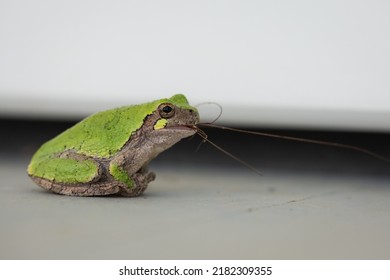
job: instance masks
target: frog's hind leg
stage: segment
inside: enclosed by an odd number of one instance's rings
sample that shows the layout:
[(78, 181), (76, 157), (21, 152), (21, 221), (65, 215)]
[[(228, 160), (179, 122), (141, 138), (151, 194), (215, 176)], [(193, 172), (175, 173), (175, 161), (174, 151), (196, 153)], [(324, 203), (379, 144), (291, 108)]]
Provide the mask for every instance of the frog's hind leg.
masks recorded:
[(79, 196), (88, 196), (107, 195), (119, 192), (118, 187), (107, 180), (106, 171), (103, 163), (96, 159), (82, 155), (77, 154), (71, 151), (66, 151), (62, 153), (54, 155), (48, 155), (48, 156), (36, 161), (28, 167), (28, 172), (33, 181), (43, 188), (60, 194)]
[(31, 176), (32, 180), (37, 184), (43, 188), (58, 194), (73, 196), (102, 196), (115, 194), (120, 193), (121, 189), (118, 184), (98, 182), (92, 183), (78, 183), (73, 184), (69, 183), (59, 183), (48, 180), (43, 178), (35, 177)]

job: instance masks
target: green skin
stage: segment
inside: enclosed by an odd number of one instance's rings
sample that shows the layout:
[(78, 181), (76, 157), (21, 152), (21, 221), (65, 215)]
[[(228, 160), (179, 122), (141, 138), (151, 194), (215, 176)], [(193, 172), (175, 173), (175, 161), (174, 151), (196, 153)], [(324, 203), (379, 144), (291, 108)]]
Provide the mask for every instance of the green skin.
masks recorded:
[(122, 107), (97, 113), (83, 120), (51, 140), (42, 145), (34, 155), (28, 167), (28, 174), (37, 184), (46, 189), (60, 194), (84, 196), (119, 194), (126, 196), (137, 196), (144, 192), (149, 182), (155, 179), (155, 174), (147, 170), (148, 163), (161, 152), (167, 149), (182, 139), (195, 133), (194, 127), (199, 121), (199, 116), (197, 110), (189, 104), (185, 96), (180, 93), (169, 98), (163, 99), (143, 104)]

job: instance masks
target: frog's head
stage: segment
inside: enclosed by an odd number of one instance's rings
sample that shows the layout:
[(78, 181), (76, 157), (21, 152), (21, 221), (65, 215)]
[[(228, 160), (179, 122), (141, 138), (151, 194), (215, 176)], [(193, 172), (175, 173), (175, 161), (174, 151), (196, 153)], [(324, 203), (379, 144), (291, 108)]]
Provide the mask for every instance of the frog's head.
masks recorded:
[(199, 115), (197, 109), (194, 107), (190, 106), (185, 96), (181, 94), (177, 94), (168, 99), (164, 100), (159, 104), (157, 109), (159, 116), (159, 118), (155, 124), (154, 127), (155, 130), (164, 129), (187, 129), (195, 125), (199, 122)]
[(155, 108), (154, 112), (149, 116), (147, 122), (150, 124), (146, 125), (149, 134), (148, 138), (157, 144), (158, 143), (169, 146), (173, 145), (181, 139), (192, 135), (196, 133), (195, 125), (199, 122), (199, 114), (197, 109), (189, 104), (185, 96), (181, 94), (176, 94), (170, 98), (162, 99), (153, 104)]

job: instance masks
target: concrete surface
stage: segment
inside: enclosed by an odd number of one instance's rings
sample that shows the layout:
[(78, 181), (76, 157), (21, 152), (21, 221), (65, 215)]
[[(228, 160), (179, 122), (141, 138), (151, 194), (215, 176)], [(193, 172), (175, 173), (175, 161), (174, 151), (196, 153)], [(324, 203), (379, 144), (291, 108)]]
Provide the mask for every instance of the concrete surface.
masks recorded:
[[(285, 143), (274, 140), (272, 145), (240, 136), (242, 157), (260, 168), (264, 176), (259, 176), (204, 145), (197, 154), (193, 152), (199, 141), (185, 141), (163, 154), (150, 167), (159, 175), (143, 196), (136, 198), (110, 197), (97, 197), (85, 198), (56, 195), (39, 188), (26, 176), (25, 169), (33, 149), (23, 144), (27, 140), (40, 139), (42, 132), (31, 132), (20, 139), (16, 130), (23, 134), (24, 130), (10, 125), (8, 130), (13, 132), (10, 137), (4, 138), (0, 156), (0, 259), (345, 259), (390, 259), (390, 165), (358, 154), (326, 148), (309, 147), (301, 144), (284, 150)], [(388, 141), (388, 135), (378, 135), (371, 139), (380, 150), (380, 140)], [(236, 139), (230, 140), (225, 136), (218, 139), (221, 144), (237, 143)], [(250, 150), (252, 144), (264, 147), (255, 153)], [(6, 142), (15, 144), (6, 146)], [(194, 143), (189, 148), (187, 143)]]

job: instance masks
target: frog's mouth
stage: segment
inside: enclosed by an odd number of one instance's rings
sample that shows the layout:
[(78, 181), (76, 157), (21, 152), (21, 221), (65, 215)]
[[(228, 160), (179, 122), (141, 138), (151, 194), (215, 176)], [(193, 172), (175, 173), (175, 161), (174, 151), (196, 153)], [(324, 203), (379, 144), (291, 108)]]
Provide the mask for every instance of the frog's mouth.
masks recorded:
[(166, 132), (170, 134), (174, 134), (178, 136), (180, 135), (181, 138), (185, 138), (195, 134), (200, 132), (198, 132), (199, 129), (194, 125), (174, 125), (172, 126), (167, 126), (161, 130)]
[(197, 125), (175, 125), (171, 126), (167, 126), (163, 129), (181, 130), (188, 130), (196, 132), (200, 129), (199, 128), (195, 126)]

